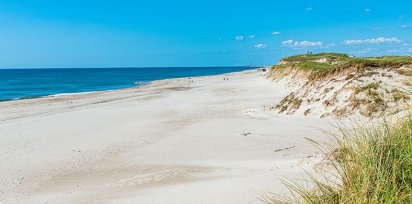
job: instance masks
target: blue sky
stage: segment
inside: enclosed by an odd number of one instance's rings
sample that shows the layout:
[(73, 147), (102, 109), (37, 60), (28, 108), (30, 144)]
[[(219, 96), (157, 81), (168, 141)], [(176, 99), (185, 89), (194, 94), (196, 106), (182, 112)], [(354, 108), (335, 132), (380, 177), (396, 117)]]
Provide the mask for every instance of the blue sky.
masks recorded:
[(291, 0), (285, 1), (263, 0), (247, 1), (243, 0), (175, 0), (171, 1), (159, 0), (58, 0), (0, 0), (0, 68), (51, 67), (126, 67), (157, 66), (221, 66), (244, 65), (266, 65), (276, 63), (280, 58), (288, 55), (308, 52), (343, 52), (358, 56), (399, 55), (412, 55), (412, 1), (408, 0), (351, 0), (341, 1), (321, 0), (303, 1)]

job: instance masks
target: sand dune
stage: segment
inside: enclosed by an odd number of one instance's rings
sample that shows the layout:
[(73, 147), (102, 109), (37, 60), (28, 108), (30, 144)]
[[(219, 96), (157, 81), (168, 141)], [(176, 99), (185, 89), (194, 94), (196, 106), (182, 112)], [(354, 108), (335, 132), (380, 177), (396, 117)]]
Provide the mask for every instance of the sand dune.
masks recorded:
[[(317, 116), (289, 116), (279, 115), (269, 109), (290, 93), (281, 82), (275, 83), (263, 77), (261, 72), (249, 71), (216, 76), (165, 80), (156, 82), (144, 87), (121, 90), (59, 96), (0, 103), (0, 203), (192, 203), (260, 203), (259, 197), (267, 192), (280, 193), (286, 192), (279, 178), (293, 178), (302, 176), (302, 168), (311, 168), (318, 159), (316, 148), (304, 138), (322, 139), (326, 136), (318, 129), (330, 128), (330, 119), (321, 119)], [(222, 78), (229, 77), (228, 82)]]

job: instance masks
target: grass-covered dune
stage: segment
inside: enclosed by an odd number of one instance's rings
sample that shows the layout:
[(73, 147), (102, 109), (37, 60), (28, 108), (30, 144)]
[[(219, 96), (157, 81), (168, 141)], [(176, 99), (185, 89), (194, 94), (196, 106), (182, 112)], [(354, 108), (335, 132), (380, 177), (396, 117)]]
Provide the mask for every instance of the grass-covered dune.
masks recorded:
[[(395, 56), (373, 57), (368, 57), (364, 58), (354, 57), (346, 54), (334, 53), (320, 53), (318, 54), (312, 54), (298, 55), (287, 57), (282, 59), (280, 64), (273, 67), (273, 69), (280, 69), (284, 68), (291, 67), (305, 71), (309, 71), (312, 72), (313, 76), (320, 76), (337, 71), (341, 71), (348, 68), (355, 68), (359, 70), (372, 70), (376, 68), (385, 68), (398, 69), (404, 66), (412, 65), (412, 56)], [(405, 70), (407, 71), (398, 70), (398, 71), (408, 75), (412, 75), (412, 70)]]
[(270, 69), (267, 76), (275, 80), (285, 80), (296, 88), (278, 104), (272, 107), (280, 113), (293, 114), (318, 114), (322, 117), (331, 116), (345, 116), (357, 113), (369, 117), (376, 117), (382, 114), (390, 115), (399, 113), (404, 109), (404, 104), (412, 104), (412, 56), (392, 56), (359, 58), (345, 54), (333, 53), (321, 53), (317, 54), (296, 55), (284, 58)]
[(346, 204), (412, 203), (412, 117), (411, 113), (412, 101), (412, 56), (397, 56), (369, 57), (361, 58), (339, 53), (320, 53), (318, 54), (297, 55), (284, 58), (269, 70), (267, 77), (285, 84), (290, 93), (277, 104), (273, 106), (273, 110), (286, 114), (317, 115), (321, 117), (348, 117), (354, 115), (358, 118), (379, 118), (372, 121), (382, 121), (386, 118), (405, 118), (395, 123), (386, 122), (376, 125), (355, 124), (338, 128), (333, 134), (334, 142), (325, 146), (319, 144), (313, 141), (324, 153), (324, 157), (329, 166), (321, 170), (323, 174), (308, 175), (309, 185), (300, 186), (301, 181), (285, 180), (286, 185), (292, 193), (291, 197), (269, 199), (267, 203), (338, 204)]

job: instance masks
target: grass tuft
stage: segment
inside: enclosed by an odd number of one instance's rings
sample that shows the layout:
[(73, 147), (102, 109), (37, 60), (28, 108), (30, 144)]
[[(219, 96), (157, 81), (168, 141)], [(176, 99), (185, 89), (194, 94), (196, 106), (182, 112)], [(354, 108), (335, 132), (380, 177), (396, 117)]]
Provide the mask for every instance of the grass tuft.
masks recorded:
[(334, 137), (336, 148), (321, 148), (325, 152), (333, 152), (327, 156), (332, 162), (336, 176), (340, 182), (325, 178), (320, 181), (311, 177), (315, 187), (311, 190), (291, 182), (286, 183), (293, 195), (291, 199), (283, 199), (284, 203), (327, 204), (343, 204), (362, 203), (366, 204), (391, 203), (412, 203), (412, 117), (410, 114), (406, 119), (391, 126), (386, 122), (376, 127), (368, 128), (362, 127), (347, 131), (340, 127), (340, 134)]

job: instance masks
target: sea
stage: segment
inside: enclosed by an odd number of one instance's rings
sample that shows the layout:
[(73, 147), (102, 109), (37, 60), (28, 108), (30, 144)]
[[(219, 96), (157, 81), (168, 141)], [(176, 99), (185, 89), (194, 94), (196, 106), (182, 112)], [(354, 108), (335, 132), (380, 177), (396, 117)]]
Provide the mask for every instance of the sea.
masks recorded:
[(76, 68), (18, 69), (0, 69), (0, 101), (17, 100), (42, 97), (53, 95), (77, 93), (108, 90), (113, 90), (134, 87), (149, 83), (154, 80), (158, 80), (174, 78), (191, 77), (216, 75), (253, 69), (257, 67), (243, 66), (238, 67), (169, 67), (147, 68)]

